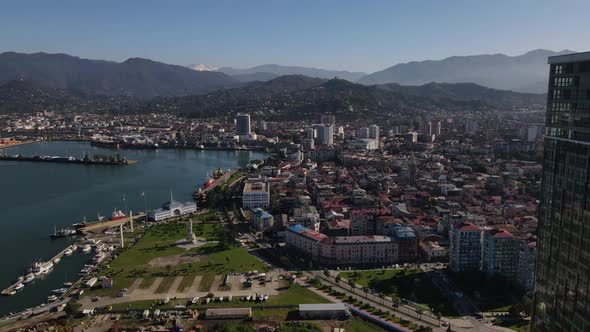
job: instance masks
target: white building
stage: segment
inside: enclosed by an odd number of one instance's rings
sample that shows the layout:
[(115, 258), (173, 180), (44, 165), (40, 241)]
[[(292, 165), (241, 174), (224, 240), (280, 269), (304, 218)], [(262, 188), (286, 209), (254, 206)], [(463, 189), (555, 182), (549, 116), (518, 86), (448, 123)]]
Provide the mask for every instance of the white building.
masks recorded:
[(187, 215), (191, 214), (196, 212), (196, 204), (193, 202), (186, 202), (184, 203), (175, 201), (173, 198), (171, 192), (171, 197), (170, 201), (165, 203), (161, 208), (154, 210), (148, 212), (148, 216), (150, 220), (157, 221), (165, 220), (170, 218)]
[(244, 209), (263, 208), (268, 208), (270, 204), (270, 200), (269, 187), (268, 183), (261, 180), (249, 180), (245, 184), (243, 191), (242, 198), (242, 206)]

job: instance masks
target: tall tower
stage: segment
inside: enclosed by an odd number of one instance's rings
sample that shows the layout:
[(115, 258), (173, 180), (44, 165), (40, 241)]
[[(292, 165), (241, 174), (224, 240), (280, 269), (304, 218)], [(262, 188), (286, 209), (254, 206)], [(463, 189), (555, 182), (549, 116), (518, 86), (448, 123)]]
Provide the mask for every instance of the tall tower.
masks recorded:
[(250, 135), (251, 133), (251, 126), (250, 115), (248, 114), (242, 113), (238, 113), (235, 118), (236, 122), (236, 131), (237, 135)]
[(590, 52), (549, 57), (550, 66), (546, 123), (546, 135), (544, 139), (544, 158), (537, 247), (538, 251), (536, 267), (532, 331), (590, 331), (590, 316), (588, 310), (590, 305), (590, 190), (588, 184), (590, 180)]

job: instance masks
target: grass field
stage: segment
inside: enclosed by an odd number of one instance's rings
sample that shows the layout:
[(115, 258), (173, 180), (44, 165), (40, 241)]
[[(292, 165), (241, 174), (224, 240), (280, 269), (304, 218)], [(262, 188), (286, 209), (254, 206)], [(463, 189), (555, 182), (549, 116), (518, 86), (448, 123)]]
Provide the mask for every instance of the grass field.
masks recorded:
[(180, 283), (177, 290), (180, 292), (181, 292), (190, 288), (192, 285), (195, 279), (196, 275), (192, 276), (185, 276)]
[[(267, 302), (245, 302), (241, 301), (237, 298), (230, 302), (212, 302), (206, 307), (244, 307), (268, 305), (268, 306), (279, 305), (291, 305), (296, 306), (302, 303), (329, 303), (328, 300), (299, 285), (295, 284), (280, 291), (279, 295), (271, 296)], [(113, 310), (128, 309), (126, 308), (141, 310), (155, 308), (171, 308), (178, 304), (186, 305), (189, 299), (172, 300), (166, 305), (160, 305), (158, 301), (151, 300), (126, 302), (113, 305)], [(263, 310), (259, 309), (257, 314), (261, 316), (270, 315), (276, 315), (284, 318), (290, 312), (297, 309), (289, 308), (272, 308)], [(206, 306), (202, 304), (198, 306)]]
[[(177, 276), (193, 277), (202, 274), (205, 281), (217, 274), (223, 274), (231, 272), (246, 272), (252, 270), (266, 271), (266, 266), (244, 249), (239, 247), (228, 247), (218, 243), (211, 243), (188, 251), (177, 246), (176, 242), (185, 238), (187, 224), (183, 222), (171, 222), (156, 225), (147, 230), (137, 243), (121, 252), (109, 265), (108, 269), (102, 271), (101, 275), (111, 276), (114, 280), (114, 287), (109, 289), (99, 289), (88, 292), (89, 295), (114, 296), (121, 288), (128, 288), (138, 278), (145, 278), (140, 285), (141, 288), (147, 288), (152, 284), (155, 277), (165, 277), (165, 282), (157, 289), (162, 292), (168, 279), (172, 280)], [(174, 265), (170, 264), (164, 267), (153, 267), (148, 264), (153, 258), (185, 254), (185, 253), (197, 255), (203, 259), (199, 261)], [(193, 230), (197, 237), (202, 237), (209, 241), (218, 241), (222, 227), (217, 223), (207, 222), (193, 224)], [(204, 219), (213, 219), (212, 213), (198, 215)]]
[(173, 283), (175, 279), (175, 277), (167, 277), (162, 280), (162, 281), (158, 286), (155, 292), (160, 294), (165, 293), (166, 293), (170, 290), (171, 291), (175, 291), (170, 289), (170, 288)]
[(440, 312), (444, 315), (451, 315), (456, 314), (448, 301), (432, 283), (427, 275), (421, 269), (392, 269), (388, 270), (375, 270), (355, 272), (345, 272), (341, 274), (343, 278), (352, 279), (358, 284), (389, 296), (393, 296), (410, 300), (427, 309)]
[(386, 330), (372, 323), (367, 321), (360, 318), (355, 317), (350, 320), (348, 324), (345, 325), (345, 331), (350, 332), (364, 332), (368, 331), (375, 332), (386, 332)]

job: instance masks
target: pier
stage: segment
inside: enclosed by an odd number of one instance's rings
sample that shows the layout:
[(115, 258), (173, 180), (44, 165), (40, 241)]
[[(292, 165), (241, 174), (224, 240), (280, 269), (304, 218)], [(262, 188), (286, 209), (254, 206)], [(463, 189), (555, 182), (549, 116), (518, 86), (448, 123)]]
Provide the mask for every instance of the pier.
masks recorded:
[[(19, 284), (23, 282), (21, 281), (16, 281), (15, 283), (6, 288), (0, 292), (1, 295), (5, 296), (14, 295), (10, 293), (16, 290), (14, 288)], [(68, 246), (47, 261), (48, 262), (55, 262), (55, 260), (63, 258), (64, 256), (65, 251), (69, 249), (72, 246)]]
[(124, 159), (120, 160), (105, 160), (83, 159), (78, 159), (71, 157), (45, 157), (37, 156), (29, 157), (17, 155), (13, 156), (4, 155), (0, 155), (0, 160), (9, 161), (41, 162), (60, 163), (71, 164), (94, 165), (115, 165), (113, 166), (127, 165), (135, 163), (137, 161)]
[(135, 221), (143, 218), (146, 216), (145, 213), (134, 214), (132, 217), (126, 217), (120, 219), (114, 220), (108, 220), (91, 222), (86, 225), (79, 228), (78, 230), (83, 234), (92, 232), (106, 228), (111, 228), (118, 227), (121, 225), (129, 222), (131, 218)]

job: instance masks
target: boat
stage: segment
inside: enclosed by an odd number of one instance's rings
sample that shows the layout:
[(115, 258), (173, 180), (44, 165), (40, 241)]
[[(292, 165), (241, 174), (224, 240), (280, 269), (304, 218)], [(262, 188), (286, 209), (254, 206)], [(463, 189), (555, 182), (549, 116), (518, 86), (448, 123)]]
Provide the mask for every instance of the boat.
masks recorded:
[(81, 251), (84, 253), (89, 253), (92, 249), (93, 248), (89, 245), (84, 245), (86, 246), (82, 247)]
[(126, 218), (126, 214), (119, 210), (118, 211), (115, 209), (111, 216), (111, 220), (119, 220), (125, 218)]
[(67, 287), (69, 287), (73, 286), (74, 283), (72, 282), (64, 282), (64, 284), (63, 285)]
[(64, 251), (64, 256), (69, 256), (73, 254), (73, 251), (69, 248)]
[(52, 290), (53, 295), (54, 294), (58, 294), (60, 295), (65, 293), (66, 291), (67, 293), (68, 288), (65, 287), (61, 288)]
[(199, 301), (199, 297), (194, 297), (193, 299), (192, 297), (191, 304), (195, 304)]
[(59, 298), (55, 295), (50, 295), (49, 297), (48, 295), (47, 301), (49, 302), (53, 302), (57, 300)]
[(53, 262), (55, 264), (59, 263), (59, 262), (62, 260), (58, 257), (54, 259)]
[(18, 283), (14, 288), (15, 291), (18, 291), (23, 289), (25, 285), (22, 283)]
[(49, 273), (52, 269), (54, 265), (53, 262), (49, 261), (50, 262), (35, 262), (28, 271), (29, 273), (33, 273), (35, 275), (43, 275)]
[(61, 238), (76, 235), (77, 233), (78, 232), (74, 229), (71, 229), (69, 228), (57, 230), (55, 226), (54, 227), (54, 232), (51, 234), (50, 235), (51, 238)]
[(27, 284), (31, 282), (35, 279), (35, 275), (31, 273), (27, 275), (23, 281), (24, 284)]
[(207, 188), (214, 184), (215, 180), (215, 179), (211, 178), (213, 177), (207, 176), (207, 181), (203, 184), (204, 188)]

